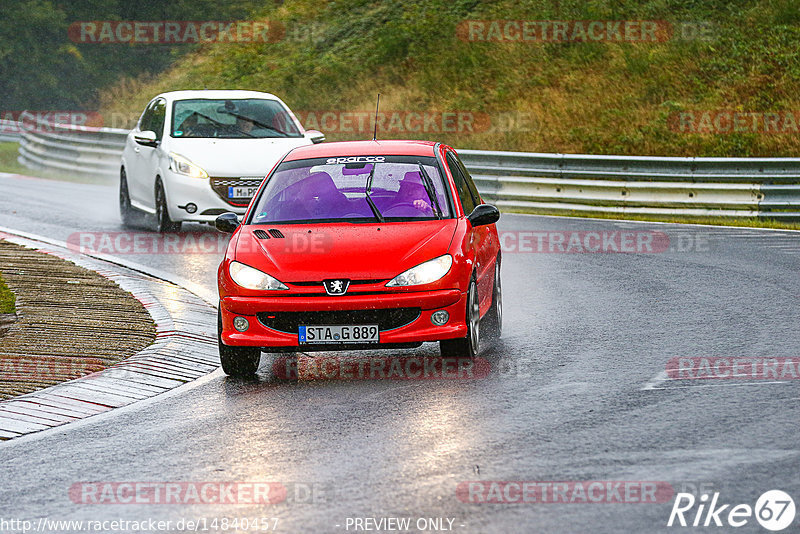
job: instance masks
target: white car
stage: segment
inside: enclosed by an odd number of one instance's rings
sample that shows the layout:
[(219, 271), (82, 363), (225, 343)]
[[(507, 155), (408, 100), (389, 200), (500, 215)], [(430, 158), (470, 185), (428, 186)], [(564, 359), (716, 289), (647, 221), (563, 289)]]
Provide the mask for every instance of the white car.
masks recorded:
[(136, 126), (128, 135), (121, 159), (119, 198), (121, 218), (125, 225), (135, 225), (143, 214), (155, 216), (159, 232), (179, 231), (182, 221), (213, 223), (217, 216), (226, 212), (243, 214), (261, 182), (274, 165), (290, 150), (296, 147), (324, 141), (324, 135), (316, 130), (305, 131), (290, 109), (276, 96), (264, 92), (233, 90), (193, 90), (168, 92), (158, 95), (147, 105)]

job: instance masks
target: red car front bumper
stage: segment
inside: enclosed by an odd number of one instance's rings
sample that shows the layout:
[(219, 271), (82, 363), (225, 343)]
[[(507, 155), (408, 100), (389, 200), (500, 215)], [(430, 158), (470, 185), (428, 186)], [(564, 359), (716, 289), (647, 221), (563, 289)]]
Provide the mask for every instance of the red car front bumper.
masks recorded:
[[(404, 326), (381, 331), (379, 335), (380, 343), (373, 347), (378, 348), (384, 344), (404, 344), (466, 337), (467, 333), (466, 320), (466, 294), (457, 289), (431, 291), (377, 294), (352, 294), (337, 296), (263, 296), (254, 297), (228, 296), (221, 299), (220, 306), (222, 318), (222, 342), (228, 346), (275, 347), (299, 347), (298, 334), (279, 331), (265, 326), (256, 315), (268, 313), (278, 315), (282, 312), (314, 312), (368, 310), (387, 310), (401, 308), (420, 308), (419, 317)], [(444, 326), (436, 326), (431, 321), (431, 315), (437, 310), (446, 310), (450, 316), (449, 320)], [(245, 333), (234, 330), (233, 319), (238, 316), (245, 317), (251, 325)], [(350, 324), (344, 312), (340, 324)], [(347, 350), (349, 345), (343, 344), (340, 349)], [(312, 349), (314, 345), (301, 345)]]

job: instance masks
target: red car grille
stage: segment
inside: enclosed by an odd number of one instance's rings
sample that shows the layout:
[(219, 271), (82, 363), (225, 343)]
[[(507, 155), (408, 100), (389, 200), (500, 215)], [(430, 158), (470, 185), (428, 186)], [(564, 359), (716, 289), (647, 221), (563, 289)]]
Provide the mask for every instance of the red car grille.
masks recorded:
[(258, 320), (266, 327), (282, 332), (297, 334), (299, 325), (356, 325), (377, 324), (380, 331), (392, 330), (409, 324), (418, 318), (421, 313), (421, 308), (393, 308), (391, 309), (364, 310), (315, 311), (301, 312), (263, 312), (257, 314)]

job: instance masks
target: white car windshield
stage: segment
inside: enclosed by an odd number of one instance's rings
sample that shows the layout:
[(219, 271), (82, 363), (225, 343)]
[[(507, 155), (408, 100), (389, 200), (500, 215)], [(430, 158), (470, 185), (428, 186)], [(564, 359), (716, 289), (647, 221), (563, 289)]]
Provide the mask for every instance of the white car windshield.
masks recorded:
[(277, 100), (254, 99), (187, 99), (174, 102), (172, 115), (171, 136), (177, 138), (264, 138), (303, 137), (285, 107)]

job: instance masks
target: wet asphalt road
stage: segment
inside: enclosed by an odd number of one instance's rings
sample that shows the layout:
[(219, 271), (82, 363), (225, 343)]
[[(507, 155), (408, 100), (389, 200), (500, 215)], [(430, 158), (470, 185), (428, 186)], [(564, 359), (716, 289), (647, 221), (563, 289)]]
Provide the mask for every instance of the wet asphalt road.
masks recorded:
[[(680, 491), (702, 487), (719, 494), (720, 502), (753, 504), (764, 491), (781, 488), (800, 505), (799, 380), (663, 380), (666, 365), (674, 357), (798, 357), (798, 317), (800, 233), (505, 215), (499, 225), (502, 232), (660, 232), (669, 238), (669, 249), (653, 253), (546, 253), (506, 251), (504, 258), (505, 331), (501, 343), (482, 354), (492, 369), (486, 377), (469, 380), (351, 380), (282, 381), (271, 371), (276, 356), (264, 355), (258, 381), (232, 381), (218, 372), (176, 392), (64, 428), (0, 445), (4, 485), (0, 485), (0, 518), (72, 520), (172, 520), (207, 518), (209, 529), (213, 518), (277, 518), (277, 532), (354, 532), (355, 518), (411, 517), (412, 533), (419, 518), (448, 518), (454, 532), (657, 532), (662, 531), (765, 532), (752, 517), (744, 528), (666, 528), (673, 501), (634, 504), (580, 503), (474, 504), (460, 501), (455, 490), (465, 481), (661, 481)], [(0, 225), (65, 241), (78, 232), (119, 232), (115, 188), (0, 176)], [(86, 504), (73, 502), (68, 491), (75, 483), (86, 482), (276, 482), (287, 488), (288, 499), (273, 505)], [(212, 289), (220, 254), (214, 253), (125, 255), (126, 259), (175, 273)], [(426, 345), (410, 354), (436, 356), (436, 345)], [(510, 233), (505, 244), (511, 249), (520, 234)], [(207, 227), (193, 226), (190, 231), (211, 232)], [(797, 519), (786, 531), (798, 531)]]

